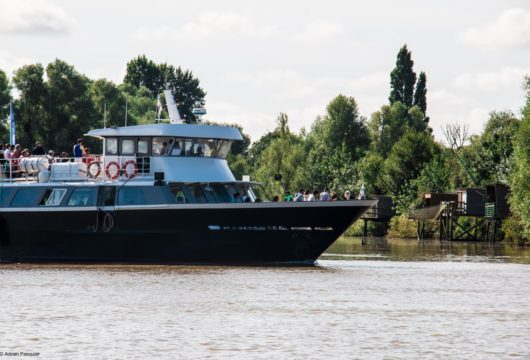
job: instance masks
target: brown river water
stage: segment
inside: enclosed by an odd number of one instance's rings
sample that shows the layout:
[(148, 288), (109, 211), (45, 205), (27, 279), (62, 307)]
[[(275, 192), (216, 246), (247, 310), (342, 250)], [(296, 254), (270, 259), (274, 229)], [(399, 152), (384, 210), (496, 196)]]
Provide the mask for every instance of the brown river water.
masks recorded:
[(56, 359), (427, 359), (530, 359), (530, 250), (500, 244), (423, 242), (404, 240), (370, 239), (362, 246), (360, 239), (344, 237), (334, 244), (314, 267), (125, 266), (121, 265), (41, 265), (9, 264), (0, 265), (0, 358), (25, 358)]

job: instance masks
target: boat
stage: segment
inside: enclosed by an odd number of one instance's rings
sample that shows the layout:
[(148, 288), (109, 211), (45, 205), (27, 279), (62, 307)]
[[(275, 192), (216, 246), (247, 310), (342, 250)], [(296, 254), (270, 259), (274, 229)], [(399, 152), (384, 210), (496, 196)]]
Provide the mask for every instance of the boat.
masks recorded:
[(99, 156), (65, 159), (42, 156), (23, 158), (15, 165), (7, 163), (8, 173), (15, 168), (22, 174), (15, 178), (7, 176), (0, 180), (0, 262), (210, 264), (314, 264), (317, 259), (350, 225), (376, 203), (372, 200), (305, 202), (262, 202), (256, 194), (259, 184), (248, 179), (236, 180), (227, 163), (226, 157), (233, 142), (243, 140), (239, 130), (233, 127), (201, 123), (187, 124), (172, 118), (170, 123), (159, 122), (150, 124), (90, 130), (85, 136), (100, 139), (103, 143), (103, 153)]

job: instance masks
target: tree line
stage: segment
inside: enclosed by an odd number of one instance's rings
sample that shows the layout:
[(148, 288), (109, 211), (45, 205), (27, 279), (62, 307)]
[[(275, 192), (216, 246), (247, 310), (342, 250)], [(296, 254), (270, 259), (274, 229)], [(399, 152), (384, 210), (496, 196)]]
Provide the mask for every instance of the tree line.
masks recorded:
[[(241, 127), (244, 142), (234, 144), (228, 161), (237, 179), (245, 174), (262, 183), (263, 196), (267, 198), (282, 194), (287, 190), (330, 188), (339, 193), (346, 190), (355, 191), (365, 184), (367, 194), (384, 194), (392, 196), (398, 215), (407, 214), (411, 206), (419, 205), (423, 192), (449, 192), (461, 187), (481, 187), (498, 182), (506, 183), (511, 187), (510, 204), (512, 215), (504, 224), (504, 233), (507, 238), (523, 243), (530, 240), (530, 79), (525, 79), (526, 102), (520, 118), (507, 111), (492, 111), (482, 134), (469, 136), (464, 126), (448, 124), (445, 131), (447, 145), (434, 139), (427, 114), (427, 75), (423, 72), (416, 76), (411, 52), (405, 44), (398, 52), (395, 67), (390, 74), (389, 102), (368, 117), (360, 115), (355, 97), (341, 94), (330, 101), (323, 115), (316, 118), (308, 130), (304, 129), (297, 133), (290, 130), (288, 114), (279, 113), (276, 128), (252, 143)], [(17, 118), (17, 141), (27, 146), (38, 140), (50, 148), (70, 148), (74, 139), (93, 128), (102, 127), (106, 112), (106, 126), (123, 126), (126, 104), (128, 124), (152, 123), (156, 116), (155, 99), (162, 88), (169, 87), (177, 99), (179, 111), (188, 123), (196, 121), (190, 109), (204, 105), (206, 93), (192, 72), (165, 63), (157, 64), (143, 55), (129, 61), (123, 82), (117, 85), (105, 79), (91, 80), (70, 65), (58, 59), (44, 67), (40, 64), (27, 65), (15, 71), (11, 83), (0, 69), (0, 115), (2, 120), (7, 118), (7, 105), (11, 99), (12, 88), (16, 88), (21, 96), (14, 101)], [(0, 131), (1, 141), (7, 142), (7, 121), (0, 124), (6, 131)]]

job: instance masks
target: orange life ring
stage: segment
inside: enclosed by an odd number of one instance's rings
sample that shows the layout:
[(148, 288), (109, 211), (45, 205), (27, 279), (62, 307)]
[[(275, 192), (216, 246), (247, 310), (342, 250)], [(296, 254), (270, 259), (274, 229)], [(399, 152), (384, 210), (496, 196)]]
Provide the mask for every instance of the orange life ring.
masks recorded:
[[(101, 163), (98, 161), (92, 161), (88, 164), (87, 169), (87, 173), (88, 177), (92, 178), (96, 178), (100, 175), (101, 171)], [(96, 170), (95, 175), (92, 171), (92, 167), (96, 166)]]
[[(128, 160), (122, 164), (123, 175), (127, 178), (131, 178), (135, 177), (138, 172), (138, 168), (137, 163), (133, 160)], [(133, 169), (132, 173), (127, 171), (129, 165), (132, 165)]]
[[(120, 168), (119, 164), (115, 161), (112, 161), (108, 163), (105, 168), (105, 173), (108, 178), (112, 180), (113, 180), (119, 177), (120, 173)], [(111, 166), (114, 166), (116, 169), (116, 173), (113, 175), (111, 175), (110, 170)]]

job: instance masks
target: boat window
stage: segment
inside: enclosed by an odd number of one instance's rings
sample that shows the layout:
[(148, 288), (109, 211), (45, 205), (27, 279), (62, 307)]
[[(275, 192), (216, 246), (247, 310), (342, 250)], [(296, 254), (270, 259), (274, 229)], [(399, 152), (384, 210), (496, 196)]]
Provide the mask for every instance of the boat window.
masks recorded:
[(212, 186), (213, 190), (213, 192), (216, 198), (216, 202), (231, 202), (231, 197), (227, 190), (225, 186), (220, 184), (217, 184)]
[(201, 185), (192, 185), (190, 187), (192, 194), (192, 199), (190, 199), (190, 202), (197, 203), (206, 203), (208, 202)]
[(118, 155), (118, 139), (116, 138), (106, 138), (105, 141), (105, 155)]
[(102, 206), (114, 206), (115, 203), (116, 187), (110, 186), (103, 186), (105, 187), (101, 187), (99, 198), (99, 204)]
[(174, 195), (176, 204), (177, 203), (182, 203), (182, 204), (187, 202), (186, 195), (184, 191), (183, 187), (179, 186), (175, 186), (171, 188), (171, 191)]
[(182, 150), (183, 146), (183, 142), (182, 139), (176, 139), (173, 143), (170, 151), (170, 155), (173, 156), (180, 156), (184, 155), (183, 151)]
[(37, 205), (39, 201), (44, 190), (41, 188), (28, 188), (26, 189), (19, 189), (13, 198), (11, 202), (11, 206), (16, 207), (32, 206)]
[(154, 137), (153, 139), (152, 148), (152, 152), (154, 156), (167, 156), (169, 152), (173, 142), (173, 138), (167, 137)]
[(96, 192), (97, 188), (76, 188), (72, 193), (68, 201), (67, 206), (96, 206)]
[(138, 151), (137, 151), (139, 155), (147, 155), (149, 152), (149, 141), (146, 139), (138, 139), (137, 143)]
[(6, 188), (0, 187), (0, 206), (3, 206), (7, 205), (7, 201), (8, 201), (11, 195), (14, 191), (16, 189), (10, 188)]
[(43, 197), (40, 202), (41, 207), (42, 206), (59, 206), (63, 198), (66, 193), (66, 189), (47, 189)]
[(120, 188), (118, 195), (118, 205), (146, 205), (146, 200), (143, 188), (139, 187), (132, 187), (129, 186)]
[(122, 139), (121, 142), (121, 149), (120, 154), (123, 155), (135, 155), (135, 141), (131, 139)]

